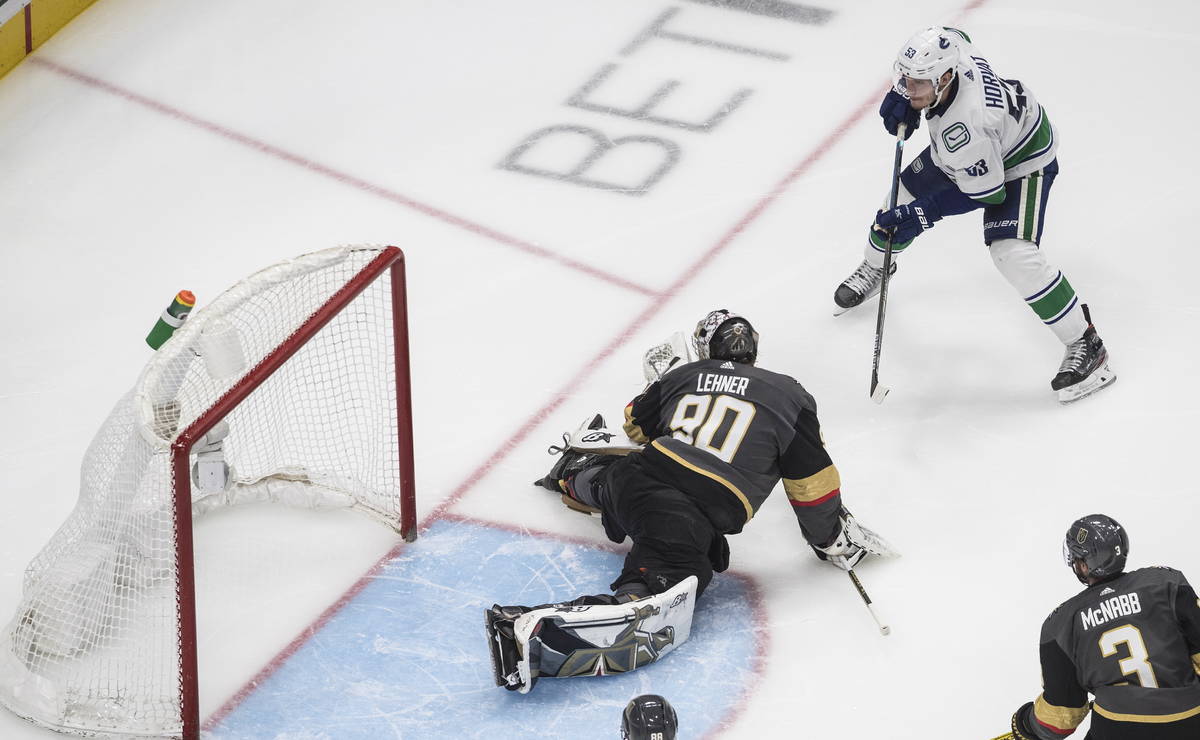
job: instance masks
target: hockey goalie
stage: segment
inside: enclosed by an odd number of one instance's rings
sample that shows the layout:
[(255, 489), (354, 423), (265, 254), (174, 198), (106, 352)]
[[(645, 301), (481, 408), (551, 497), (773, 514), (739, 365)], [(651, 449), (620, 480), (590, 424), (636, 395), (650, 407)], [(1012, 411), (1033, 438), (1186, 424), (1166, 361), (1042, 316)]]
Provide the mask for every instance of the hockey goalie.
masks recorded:
[(858, 524), (842, 503), (839, 474), (823, 444), (813, 397), (794, 378), (756, 367), (759, 336), (746, 318), (722, 309), (708, 313), (697, 325), (689, 343), (681, 334), (645, 353), (644, 370), (649, 386), (625, 408), (624, 431), (608, 429), (599, 414), (550, 450), (560, 456), (547, 475), (535, 483), (561, 496), (569, 508), (600, 515), (607, 536), (614, 542), (633, 541), (611, 594), (585, 595), (563, 603), (532, 606), (494, 606), (484, 614), (497, 685), (526, 694), (540, 678), (625, 673), (658, 660), (689, 639), (694, 605), (714, 576), (729, 566), (727, 535), (740, 533), (781, 479), (803, 536), (819, 558), (847, 571), (867, 555), (894, 555), (888, 543)]

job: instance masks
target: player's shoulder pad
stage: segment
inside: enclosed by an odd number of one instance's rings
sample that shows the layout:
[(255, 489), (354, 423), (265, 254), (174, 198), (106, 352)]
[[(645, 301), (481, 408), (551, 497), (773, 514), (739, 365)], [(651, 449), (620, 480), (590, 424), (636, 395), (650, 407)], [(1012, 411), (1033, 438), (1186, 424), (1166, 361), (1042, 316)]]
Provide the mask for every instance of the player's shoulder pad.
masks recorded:
[(1086, 589), (1065, 600), (1053, 609), (1043, 622), (1042, 629), (1042, 641), (1045, 642), (1056, 638), (1061, 632), (1060, 626), (1063, 620), (1068, 621), (1073, 620), (1076, 602), (1087, 593)]
[(1182, 581), (1186, 580), (1182, 572), (1172, 567), (1159, 565), (1154, 565), (1138, 569), (1168, 580)]
[(766, 381), (786, 393), (790, 394), (815, 407), (815, 400), (799, 380), (789, 375), (754, 366), (754, 375)]
[(1064, 608), (1069, 601), (1058, 605), (1049, 614), (1044, 621), (1044, 625), (1049, 624), (1056, 619), (1059, 614), (1064, 611)]

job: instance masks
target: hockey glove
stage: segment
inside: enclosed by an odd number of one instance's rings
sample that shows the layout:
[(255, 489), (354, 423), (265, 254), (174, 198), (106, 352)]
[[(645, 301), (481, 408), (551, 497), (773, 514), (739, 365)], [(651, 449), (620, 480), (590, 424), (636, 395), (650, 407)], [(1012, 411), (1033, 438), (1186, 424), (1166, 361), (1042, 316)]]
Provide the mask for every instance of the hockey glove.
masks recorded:
[(1034, 702), (1028, 702), (1023, 705), (1013, 714), (1011, 722), (1011, 732), (1014, 740), (1038, 740), (1037, 733), (1030, 727), (1033, 710)]
[(839, 527), (838, 534), (831, 542), (823, 546), (811, 545), (817, 557), (834, 565), (844, 570), (849, 570), (867, 555), (868, 551), (854, 540), (861, 542), (865, 539), (852, 516), (845, 514), (839, 519)]
[(897, 134), (899, 123), (907, 124), (904, 136), (906, 141), (920, 125), (920, 111), (911, 107), (909, 100), (894, 90), (890, 90), (885, 97), (880, 107), (879, 112), (887, 131), (893, 136)]
[(942, 209), (935, 199), (927, 197), (920, 197), (908, 204), (901, 205), (889, 211), (882, 211), (877, 214), (875, 225), (885, 231), (891, 231), (894, 244), (903, 244), (913, 239), (926, 230), (933, 228), (934, 224), (942, 218)]

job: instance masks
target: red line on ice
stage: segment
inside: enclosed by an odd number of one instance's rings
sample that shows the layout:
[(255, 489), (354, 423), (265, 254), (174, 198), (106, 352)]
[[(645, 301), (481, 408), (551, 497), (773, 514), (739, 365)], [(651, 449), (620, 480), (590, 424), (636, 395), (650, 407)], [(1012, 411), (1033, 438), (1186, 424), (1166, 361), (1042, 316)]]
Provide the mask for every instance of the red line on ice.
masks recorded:
[[(449, 510), (572, 394), (606, 359), (627, 342), (634, 333), (668, 301), (692, 280), (739, 235), (764, 212), (771, 203), (820, 159), (871, 109), (881, 95), (874, 93), (860, 105), (743, 217), (683, 272), (666, 291), (652, 298), (649, 304), (592, 358), (506, 441), (460, 483), (452, 493), (430, 512), (418, 529), (422, 532), (441, 519), (468, 520), (502, 528), (506, 526), (453, 513)], [(387, 554), (344, 595), (298, 636), (249, 682), (203, 723), (205, 729), (211, 729), (231, 712), (289, 658), (339, 610), (360, 593), (383, 565), (398, 554), (406, 544), (401, 542)], [(769, 639), (767, 624), (757, 622), (766, 615), (757, 585), (750, 576), (738, 576), (744, 579), (752, 601), (755, 623), (756, 656), (752, 680), (748, 682), (730, 714), (718, 723), (718, 730), (731, 727), (743, 710), (766, 663), (766, 651)]]
[[(529, 532), (533, 531), (453, 513), (449, 510), (572, 394), (605, 360), (626, 343), (640, 327), (688, 284), (758, 218), (783, 193), (831, 150), (877, 103), (886, 85), (874, 91), (838, 125), (797, 165), (674, 281), (670, 287), (660, 293), (643, 289), (651, 298), (649, 305), (618, 333), (508, 439), (469, 475), (452, 493), (430, 512), (418, 529), (423, 532), (440, 519), (475, 522), (489, 526)], [(407, 545), (402, 541), (386, 554), (352, 587), (204, 723), (205, 729), (210, 729), (231, 712), (342, 608), (361, 592), (379, 570)], [(294, 156), (270, 146), (79, 73), (42, 60), (33, 60), (45, 66), (215, 132), (369, 191), (382, 194), (386, 191)], [(752, 577), (735, 573), (746, 582), (755, 622), (756, 659), (747, 683), (732, 712), (718, 723), (715, 734), (732, 727), (747, 705), (757, 681), (765, 673), (769, 635), (761, 593)], [(956, 14), (955, 21), (988, 1), (974, 0)], [(564, 540), (575, 541), (559, 534), (539, 533)], [(411, 202), (420, 209), (430, 208)], [(531, 247), (539, 252), (546, 252), (538, 247)]]
[(213, 122), (199, 117), (79, 71), (39, 57), (30, 57), (29, 62), (69, 78), (222, 137), (356, 189), (419, 212), (434, 219), (531, 255), (554, 262), (578, 272), (642, 295), (657, 296), (658, 291), (544, 248), (415, 200), (409, 197)]

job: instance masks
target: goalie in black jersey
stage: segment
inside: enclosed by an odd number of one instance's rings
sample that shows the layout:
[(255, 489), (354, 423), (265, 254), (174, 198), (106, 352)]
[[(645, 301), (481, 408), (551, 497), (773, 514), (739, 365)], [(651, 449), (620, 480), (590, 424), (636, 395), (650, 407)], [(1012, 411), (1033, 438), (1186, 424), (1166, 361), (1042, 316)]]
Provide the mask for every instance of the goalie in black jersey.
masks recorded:
[(793, 378), (756, 367), (758, 334), (744, 317), (719, 309), (699, 321), (689, 346), (680, 336), (646, 354), (647, 388), (625, 408), (624, 434), (604, 428), (600, 415), (567, 439), (556, 465), (538, 484), (560, 495), (571, 509), (600, 513), (607, 536), (619, 544), (628, 537), (634, 542), (610, 594), (580, 597), (569, 603), (534, 607), (497, 605), (486, 613), (497, 684), (526, 693), (538, 678), (627, 672), (660, 658), (689, 637), (693, 604), (717, 572), (727, 569), (729, 553), (725, 535), (740, 533), (780, 480), (794, 508), (800, 530), (819, 558), (848, 570), (867, 554), (893, 554), (887, 544), (855, 521), (841, 502), (839, 474), (823, 444), (814, 398)]
[[(1200, 601), (1181, 572), (1167, 567), (1152, 567), (1124, 572), (1130, 542), (1123, 527), (1105, 514), (1084, 516), (1072, 524), (1064, 540), (1064, 559), (1087, 589), (1057, 607), (1043, 624), (1040, 648), (1044, 692), (1035, 701), (1024, 704), (1012, 717), (1012, 737), (1018, 740), (1049, 740), (1071, 735), (1091, 709), (1092, 718), (1087, 740), (1198, 740), (1200, 729)], [(1096, 698), (1089, 706), (1088, 692)]]

